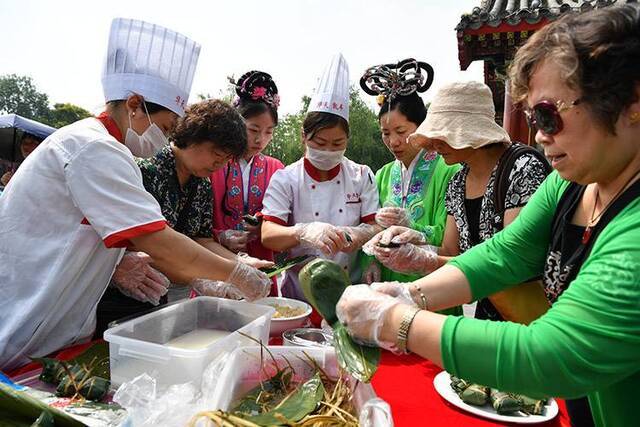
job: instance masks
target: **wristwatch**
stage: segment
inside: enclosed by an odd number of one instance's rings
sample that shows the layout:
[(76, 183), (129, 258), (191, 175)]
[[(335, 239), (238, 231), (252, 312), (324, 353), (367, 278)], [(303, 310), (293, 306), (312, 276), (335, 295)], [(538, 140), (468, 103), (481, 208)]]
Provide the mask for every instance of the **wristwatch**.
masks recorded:
[(419, 308), (411, 307), (404, 313), (397, 335), (397, 342), (396, 346), (399, 351), (404, 353), (408, 353), (407, 348), (407, 343), (409, 332), (410, 327), (416, 315), (421, 311)]

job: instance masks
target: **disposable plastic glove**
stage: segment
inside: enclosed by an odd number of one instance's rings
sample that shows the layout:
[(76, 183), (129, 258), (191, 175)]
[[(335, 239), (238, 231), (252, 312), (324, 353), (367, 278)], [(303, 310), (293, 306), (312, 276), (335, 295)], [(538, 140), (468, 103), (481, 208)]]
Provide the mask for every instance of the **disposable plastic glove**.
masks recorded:
[(411, 219), (407, 210), (403, 208), (397, 207), (382, 207), (376, 212), (375, 219), (376, 223), (385, 228), (395, 225), (410, 227), (411, 223)]
[(336, 307), (336, 313), (339, 320), (346, 328), (355, 341), (364, 345), (381, 347), (393, 351), (396, 349), (395, 343), (384, 342), (380, 339), (380, 335), (386, 316), (391, 308), (401, 303), (401, 300), (392, 297), (386, 294), (380, 293), (373, 290), (367, 285), (353, 285), (346, 288), (341, 297)]
[(295, 233), (302, 247), (309, 248), (318, 249), (328, 256), (332, 256), (347, 246), (348, 242), (344, 233), (340, 232), (339, 228), (330, 224), (321, 222), (313, 222), (309, 223), (299, 223), (294, 226)]
[(127, 296), (142, 302), (147, 302), (154, 305), (158, 305), (162, 296), (166, 294), (170, 281), (161, 273), (150, 266), (152, 258), (144, 252), (126, 252), (122, 259), (116, 268), (112, 277), (111, 283), (122, 293)]
[(250, 233), (248, 231), (238, 230), (225, 230), (218, 233), (217, 232), (217, 236), (219, 243), (227, 248), (231, 251), (236, 253), (247, 250), (247, 244), (249, 240)]
[(377, 261), (373, 260), (363, 272), (362, 279), (366, 284), (371, 284), (375, 282), (379, 282), (381, 279), (381, 269), (380, 265)]
[(273, 267), (275, 265), (274, 262), (253, 257), (243, 252), (239, 252), (236, 258), (238, 262), (245, 264), (258, 269), (263, 268)]
[(424, 234), (416, 230), (402, 226), (392, 226), (375, 235), (366, 245), (367, 247), (376, 246), (380, 244), (387, 245), (391, 243), (400, 245), (407, 243), (412, 243), (418, 245), (423, 245), (427, 243)]
[(386, 267), (397, 272), (407, 274), (420, 274), (425, 275), (430, 273), (438, 268), (438, 261), (437, 248), (429, 245), (417, 246), (411, 243), (405, 243), (398, 247), (394, 248), (388, 248), (377, 246), (373, 246), (373, 253), (377, 260)]
[(389, 295), (390, 296), (399, 299), (402, 303), (417, 307), (418, 306), (413, 299), (410, 290), (409, 283), (403, 283), (395, 281), (390, 282), (382, 282), (372, 283), (370, 286), (372, 290)]
[(188, 284), (200, 295), (238, 300), (244, 296), (232, 285), (230, 283), (219, 281), (215, 281), (204, 279), (195, 279)]
[(229, 276), (225, 281), (233, 285), (235, 288), (246, 300), (251, 301), (265, 297), (269, 294), (272, 282), (271, 281), (264, 272), (245, 264), (238, 262)]
[(357, 226), (341, 226), (337, 227), (340, 232), (345, 234), (345, 238), (347, 241), (347, 245), (341, 249), (342, 251), (347, 253), (357, 251), (376, 234), (376, 227), (370, 224), (363, 223)]

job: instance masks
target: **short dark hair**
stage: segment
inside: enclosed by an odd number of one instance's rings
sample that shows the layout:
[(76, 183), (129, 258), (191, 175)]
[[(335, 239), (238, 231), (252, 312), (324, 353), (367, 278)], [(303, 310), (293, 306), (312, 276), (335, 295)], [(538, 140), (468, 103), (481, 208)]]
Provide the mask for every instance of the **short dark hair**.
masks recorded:
[(229, 104), (220, 100), (210, 99), (193, 104), (188, 107), (183, 117), (179, 118), (171, 136), (171, 138), (177, 148), (185, 148), (192, 145), (210, 142), (223, 151), (235, 157), (241, 157), (247, 148), (247, 133), (244, 121), (236, 109)]
[(27, 139), (31, 139), (37, 142), (37, 143), (41, 143), (43, 140), (43, 138), (39, 137), (27, 132), (23, 132), (22, 136), (20, 141), (21, 143)]
[(517, 51), (509, 71), (511, 90), (514, 99), (521, 101), (525, 99), (529, 90), (530, 80), (538, 65), (547, 59), (553, 60), (561, 70), (561, 77), (570, 88), (581, 92), (581, 99), (601, 127), (613, 135), (620, 113), (637, 100), (636, 86), (640, 80), (640, 8), (636, 5), (628, 4), (621, 6), (614, 6), (578, 14), (568, 14), (540, 29)]
[(425, 119), (427, 114), (427, 108), (418, 94), (415, 92), (407, 96), (399, 96), (391, 98), (391, 100), (386, 99), (382, 105), (378, 114), (378, 120), (380, 120), (383, 115), (391, 111), (397, 111), (404, 115), (407, 119), (409, 121), (419, 126)]
[(303, 131), (305, 135), (310, 138), (316, 133), (321, 130), (338, 126), (342, 128), (348, 136), (350, 135), (349, 122), (342, 117), (331, 113), (314, 111), (306, 114), (303, 124)]

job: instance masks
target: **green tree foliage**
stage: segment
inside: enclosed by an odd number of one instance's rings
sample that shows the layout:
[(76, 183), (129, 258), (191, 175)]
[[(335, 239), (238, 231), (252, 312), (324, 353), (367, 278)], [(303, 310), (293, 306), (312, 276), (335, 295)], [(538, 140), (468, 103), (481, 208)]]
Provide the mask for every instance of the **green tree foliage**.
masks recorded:
[(91, 116), (91, 113), (81, 107), (68, 103), (59, 103), (55, 104), (53, 109), (49, 109), (49, 99), (47, 94), (38, 91), (31, 77), (27, 76), (21, 76), (14, 74), (0, 76), (0, 113), (12, 113), (50, 125), (57, 128), (62, 127), (84, 118)]
[(68, 103), (58, 103), (49, 111), (47, 120), (45, 122), (53, 127), (60, 128), (79, 120), (92, 116), (90, 112), (81, 107)]
[(21, 76), (14, 74), (7, 75), (0, 76), (0, 113), (14, 113), (24, 117), (36, 120), (40, 120), (47, 117), (49, 112), (49, 103), (48, 96), (44, 93), (38, 91), (30, 76)]

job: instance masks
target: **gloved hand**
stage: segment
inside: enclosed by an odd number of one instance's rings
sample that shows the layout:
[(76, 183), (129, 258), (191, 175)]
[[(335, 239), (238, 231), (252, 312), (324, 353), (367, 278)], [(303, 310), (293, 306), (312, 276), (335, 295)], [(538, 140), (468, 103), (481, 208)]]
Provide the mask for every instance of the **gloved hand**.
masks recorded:
[(249, 243), (250, 241), (259, 240), (261, 235), (261, 224), (257, 225), (251, 225), (245, 221), (244, 222), (243, 220), (242, 225), (244, 229), (248, 234), (248, 239)]
[(380, 265), (376, 260), (372, 260), (368, 267), (364, 269), (362, 276), (362, 280), (368, 284), (371, 284), (375, 282), (379, 282), (381, 279), (381, 269)]
[(390, 282), (379, 282), (370, 284), (371, 289), (377, 292), (383, 293), (395, 298), (401, 301), (402, 303), (417, 307), (418, 305), (414, 300), (411, 294), (410, 290), (409, 283), (403, 283), (395, 281)]
[(142, 302), (148, 302), (154, 305), (158, 305), (162, 296), (167, 293), (170, 282), (164, 275), (150, 266), (152, 258), (144, 252), (126, 252), (122, 259), (116, 268), (112, 277), (111, 283), (122, 293), (127, 296)]
[(294, 226), (295, 233), (302, 247), (309, 248), (318, 249), (327, 255), (331, 256), (340, 251), (349, 244), (344, 233), (340, 231), (337, 227), (327, 223), (319, 222), (312, 222), (310, 223), (299, 223)]
[(430, 273), (438, 268), (438, 261), (437, 248), (429, 245), (417, 246), (411, 243), (405, 243), (398, 247), (394, 248), (388, 248), (377, 246), (372, 247), (375, 258), (386, 267), (397, 272), (407, 274), (420, 274), (425, 275)]
[(272, 282), (265, 273), (257, 269), (242, 263), (238, 262), (233, 270), (225, 281), (233, 285), (246, 300), (251, 301), (265, 297), (269, 294)]
[(215, 281), (204, 279), (194, 279), (189, 284), (199, 295), (230, 299), (239, 300), (244, 296), (232, 285), (230, 283), (219, 281)]
[(243, 252), (239, 252), (237, 255), (236, 260), (239, 262), (258, 269), (263, 268), (273, 267), (275, 265), (274, 262), (253, 257)]
[(242, 251), (246, 251), (248, 240), (249, 242), (249, 232), (241, 230), (224, 230), (217, 233), (217, 236), (219, 243), (227, 248), (231, 251), (237, 253)]
[(408, 212), (406, 209), (398, 207), (382, 207), (376, 212), (375, 219), (376, 223), (385, 228), (395, 225), (410, 227), (412, 222)]
[(401, 301), (388, 295), (377, 292), (373, 290), (367, 285), (353, 285), (346, 288), (341, 297), (336, 307), (336, 313), (338, 318), (356, 342), (369, 346), (376, 346), (395, 351), (395, 342), (383, 342), (380, 338), (380, 334), (388, 313), (390, 309), (401, 303)]
[(388, 244), (390, 243), (399, 244), (412, 243), (418, 245), (422, 245), (427, 244), (427, 242), (424, 234), (419, 231), (403, 226), (392, 226), (375, 235), (372, 240), (376, 243)]
[(363, 223), (356, 226), (340, 226), (336, 227), (340, 232), (345, 234), (345, 238), (347, 241), (347, 245), (342, 248), (342, 252), (350, 253), (358, 250), (376, 234), (376, 227), (370, 224)]

